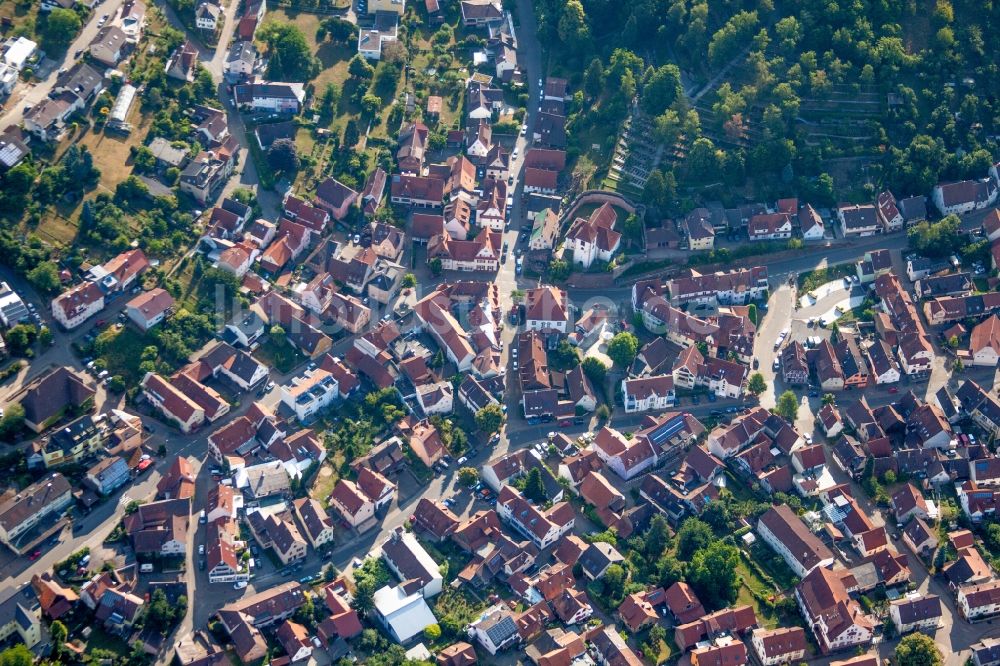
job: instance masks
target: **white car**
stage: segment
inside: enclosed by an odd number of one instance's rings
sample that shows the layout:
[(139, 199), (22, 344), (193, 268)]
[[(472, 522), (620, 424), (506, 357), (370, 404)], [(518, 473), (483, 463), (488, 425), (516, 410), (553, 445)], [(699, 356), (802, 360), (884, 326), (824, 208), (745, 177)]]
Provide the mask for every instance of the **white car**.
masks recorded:
[(467, 456), (463, 456), (458, 459), (457, 464), (461, 465), (465, 464), (468, 460)]
[(807, 445), (812, 445), (813, 443), (813, 439), (812, 435), (807, 433), (803, 437)]
[(245, 589), (248, 585), (249, 584), (245, 581), (239, 581), (234, 584), (234, 589), (239, 590)]
[(198, 554), (200, 555), (204, 555), (205, 553), (205, 548), (204, 544), (200, 544), (198, 550)]
[(521, 136), (525, 136), (527, 131), (527, 124), (523, 124), (520, 129), (520, 134)]

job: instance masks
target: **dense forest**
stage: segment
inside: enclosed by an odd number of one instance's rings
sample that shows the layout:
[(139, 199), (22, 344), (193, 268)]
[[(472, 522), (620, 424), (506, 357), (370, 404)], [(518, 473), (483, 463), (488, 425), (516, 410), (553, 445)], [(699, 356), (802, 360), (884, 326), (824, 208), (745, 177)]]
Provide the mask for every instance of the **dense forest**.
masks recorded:
[(655, 139), (669, 149), (644, 187), (647, 202), (666, 209), (687, 208), (700, 198), (735, 199), (796, 194), (826, 206), (840, 199), (870, 200), (875, 188), (890, 187), (898, 197), (926, 193), (938, 180), (984, 177), (996, 152), (1000, 49), (1000, 2), (994, 0), (637, 0), (627, 3), (604, 0), (535, 0), (541, 42), (550, 45), (552, 69), (570, 79), (576, 94), (569, 123), (578, 172), (592, 161), (599, 176), (615, 144), (615, 136), (606, 134), (627, 120), (633, 99)]

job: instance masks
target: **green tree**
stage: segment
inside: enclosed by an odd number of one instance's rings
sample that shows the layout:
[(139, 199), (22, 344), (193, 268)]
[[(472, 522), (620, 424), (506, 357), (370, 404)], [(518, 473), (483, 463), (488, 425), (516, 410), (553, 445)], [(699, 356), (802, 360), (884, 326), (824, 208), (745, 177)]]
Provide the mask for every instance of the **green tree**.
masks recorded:
[(42, 326), (38, 333), (38, 338), (39, 344), (45, 347), (51, 346), (54, 341), (52, 330), (47, 326)]
[(647, 73), (642, 90), (641, 105), (644, 111), (651, 116), (656, 116), (667, 110), (680, 96), (682, 92), (680, 70), (675, 64), (665, 64), (656, 69), (650, 69)]
[(361, 102), (361, 106), (363, 114), (369, 117), (374, 117), (380, 109), (382, 105), (382, 99), (378, 96), (370, 93), (363, 95)]
[(736, 547), (720, 541), (714, 541), (705, 548), (695, 553), (688, 568), (688, 581), (706, 608), (717, 609), (728, 605), (736, 600), (740, 584), (740, 578), (737, 571), (739, 564), (739, 553)]
[(643, 537), (643, 553), (649, 558), (654, 559), (666, 551), (670, 540), (670, 532), (669, 525), (662, 514), (657, 513), (651, 520), (649, 527)]
[(677, 535), (677, 558), (683, 561), (690, 561), (696, 552), (708, 546), (715, 538), (710, 526), (699, 518), (689, 517), (682, 524)]
[(608, 369), (606, 365), (597, 357), (589, 356), (582, 360), (581, 366), (584, 373), (595, 387), (600, 387), (604, 385)]
[(986, 528), (984, 534), (984, 541), (990, 551), (995, 554), (1000, 552), (1000, 523), (990, 523)]
[(76, 36), (82, 25), (81, 19), (75, 11), (61, 8), (55, 8), (48, 13), (48, 17), (40, 27), (42, 40), (48, 48), (60, 50), (68, 45)]
[(821, 399), (821, 404), (825, 406), (826, 405), (836, 405), (836, 397), (831, 393), (825, 393)]
[(605, 82), (604, 69), (600, 59), (595, 57), (590, 63), (584, 74), (584, 90), (589, 97), (594, 98), (598, 97), (603, 90)]
[(443, 268), (441, 259), (436, 257), (428, 262), (430, 270), (434, 276), (439, 276), (441, 273)]
[(499, 403), (490, 403), (477, 411), (474, 418), (477, 428), (484, 433), (490, 435), (499, 431), (504, 421), (504, 414)]
[(639, 346), (638, 338), (634, 334), (624, 331), (615, 335), (607, 345), (607, 354), (612, 360), (616, 366), (622, 369), (627, 369), (634, 360), (638, 352)]
[(723, 27), (714, 34), (708, 48), (708, 54), (709, 60), (713, 66), (718, 67), (723, 65), (729, 60), (738, 54), (750, 40), (759, 23), (757, 13), (744, 11), (732, 16)]
[(59, 276), (59, 271), (57, 265), (51, 261), (47, 261), (39, 264), (27, 273), (27, 277), (32, 284), (40, 291), (46, 294), (52, 294), (59, 290), (61, 283)]
[(550, 261), (548, 268), (548, 272), (551, 278), (556, 281), (565, 280), (570, 275), (572, 268), (570, 264), (566, 261), (561, 259), (554, 259)]
[(545, 501), (547, 497), (540, 471), (537, 466), (532, 468), (527, 475), (523, 493), (525, 497), (537, 503), (541, 503)]
[(406, 273), (401, 282), (402, 288), (413, 288), (416, 284), (416, 279), (414, 273)]
[(436, 623), (428, 626), (423, 630), (424, 636), (428, 641), (432, 642), (436, 641), (441, 638), (442, 631), (440, 626)]
[(24, 643), (18, 643), (0, 652), (0, 666), (32, 666), (34, 662), (34, 656)]
[(750, 376), (748, 384), (748, 389), (753, 395), (758, 396), (765, 392), (767, 390), (767, 386), (763, 376), (760, 372), (755, 372)]
[(588, 44), (590, 36), (589, 27), (586, 20), (585, 10), (580, 0), (568, 0), (563, 6), (563, 10), (558, 23), (558, 36), (562, 42), (575, 52), (583, 52)]
[(257, 38), (266, 45), (269, 57), (268, 75), (271, 80), (305, 82), (313, 78), (319, 72), (319, 62), (312, 54), (309, 44), (302, 32), (292, 23), (267, 20), (257, 33)]
[(635, 214), (630, 214), (624, 222), (623, 227), (624, 236), (631, 241), (637, 243), (641, 240), (643, 225), (641, 218)]
[(57, 655), (61, 654), (68, 637), (68, 630), (64, 623), (58, 620), (54, 620), (50, 626), (50, 630), (53, 652)]
[(657, 582), (661, 587), (668, 588), (677, 582), (683, 580), (685, 567), (684, 563), (675, 556), (668, 552), (664, 552), (656, 562), (656, 572)]
[(779, 398), (774, 411), (788, 421), (793, 423), (796, 419), (799, 405), (799, 400), (795, 393), (790, 390), (786, 390)]
[(320, 114), (325, 123), (329, 123), (335, 115), (340, 98), (341, 91), (334, 83), (330, 82), (325, 86), (320, 103)]
[(960, 231), (961, 220), (955, 215), (949, 215), (936, 222), (923, 221), (910, 227), (907, 233), (910, 247), (919, 252), (928, 256), (937, 257), (947, 256), (958, 250), (965, 242), (965, 236)]
[(710, 139), (702, 137), (695, 140), (686, 159), (686, 166), (688, 178), (693, 182), (706, 182), (717, 177), (720, 166), (720, 155), (714, 144)]
[(275, 323), (269, 330), (269, 336), (276, 344), (281, 345), (285, 343), (286, 339), (286, 330), (280, 325)]
[(363, 80), (369, 80), (374, 74), (374, 69), (367, 60), (358, 53), (349, 62), (348, 71), (351, 78)]
[(895, 658), (898, 666), (942, 666), (944, 659), (933, 638), (921, 633), (913, 633), (902, 638), (897, 645), (895, 651)]
[(0, 438), (9, 440), (23, 429), (25, 418), (25, 412), (23, 407), (18, 403), (12, 403), (6, 407), (3, 417), (0, 420)]
[(479, 478), (478, 471), (473, 467), (463, 467), (458, 470), (458, 476), (459, 482), (463, 485), (471, 487), (477, 483)]
[(353, 607), (361, 614), (366, 614), (374, 608), (374, 603), (373, 596), (375, 591), (374, 582), (367, 578), (356, 582), (356, 587), (352, 603)]
[(615, 606), (619, 605), (624, 600), (625, 592), (625, 585), (627, 577), (625, 570), (622, 566), (616, 563), (608, 566), (601, 580), (603, 586), (603, 590), (611, 605)]
[(281, 138), (274, 141), (268, 149), (266, 155), (268, 164), (273, 171), (282, 172), (289, 174), (295, 174), (300, 168), (300, 161), (295, 143), (290, 139)]

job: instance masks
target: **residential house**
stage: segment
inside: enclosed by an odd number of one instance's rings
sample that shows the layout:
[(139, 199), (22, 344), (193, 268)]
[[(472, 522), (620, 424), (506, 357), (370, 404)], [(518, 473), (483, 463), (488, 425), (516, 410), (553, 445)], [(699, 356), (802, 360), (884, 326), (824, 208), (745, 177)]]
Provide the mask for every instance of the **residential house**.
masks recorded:
[(562, 536), (570, 531), (575, 523), (575, 515), (571, 506), (565, 502), (560, 502), (543, 512), (526, 500), (518, 490), (506, 485), (500, 489), (496, 510), (500, 517), (512, 525), (516, 530), (527, 538), (539, 548), (543, 549), (553, 544)]
[(795, 595), (800, 609), (823, 654), (867, 645), (873, 639), (875, 624), (874, 619), (863, 611), (859, 603), (849, 595), (841, 573), (819, 566), (806, 575), (797, 587)]
[(758, 628), (752, 632), (751, 645), (762, 666), (776, 666), (787, 663), (798, 663), (803, 659), (807, 650), (807, 639), (804, 630), (800, 627), (779, 627), (775, 629)]
[(844, 237), (861, 237), (873, 235), (882, 231), (883, 227), (879, 220), (878, 214), (875, 206), (870, 204), (841, 204), (837, 209), (837, 217), (841, 227), (841, 232)]
[(876, 202), (877, 214), (885, 232), (888, 233), (900, 230), (904, 224), (904, 218), (897, 206), (897, 201), (889, 190), (880, 193), (877, 198)]
[(784, 559), (797, 576), (804, 577), (817, 568), (825, 568), (833, 565), (833, 554), (806, 526), (788, 505), (779, 505), (771, 508), (758, 519), (757, 532), (766, 543)]
[(800, 233), (804, 241), (811, 241), (822, 240), (826, 234), (825, 225), (821, 217), (810, 204), (806, 204), (798, 210), (798, 221)]
[(37, 376), (8, 398), (10, 404), (19, 403), (24, 410), (24, 425), (34, 432), (39, 433), (56, 423), (68, 410), (86, 412), (91, 408), (96, 392), (92, 383), (65, 366), (61, 366)]
[(792, 227), (791, 216), (785, 213), (766, 213), (752, 216), (749, 221), (747, 227), (750, 241), (761, 241), (778, 240), (790, 238), (792, 234)]
[(128, 44), (128, 40), (124, 31), (116, 25), (109, 25), (100, 29), (89, 47), (90, 56), (96, 61), (108, 67), (114, 68), (124, 57)]
[(534, 215), (532, 227), (529, 239), (529, 249), (533, 251), (544, 250), (549, 250), (554, 247), (559, 233), (559, 217), (549, 208), (545, 208)]
[(195, 78), (199, 61), (199, 53), (196, 47), (190, 42), (186, 40), (176, 48), (167, 61), (165, 67), (165, 71), (168, 78), (186, 82), (193, 82)]
[(190, 500), (185, 498), (155, 501), (140, 505), (136, 511), (126, 516), (123, 520), (124, 531), (137, 555), (176, 556), (185, 554), (187, 547), (190, 512)]
[(542, 286), (527, 290), (525, 294), (525, 330), (536, 330), (544, 332), (558, 331), (564, 335), (567, 331), (567, 326), (570, 316), (567, 295), (565, 291), (556, 287), (548, 286)]
[(107, 496), (127, 483), (131, 478), (131, 471), (125, 460), (117, 456), (112, 456), (102, 459), (86, 471), (85, 479), (100, 495)]
[(1000, 612), (1000, 580), (993, 580), (982, 584), (960, 587), (957, 592), (956, 604), (963, 618), (969, 621), (994, 615)]
[(394, 587), (384, 586), (375, 592), (373, 600), (375, 618), (394, 640), (402, 644), (407, 644), (422, 635), (423, 629), (438, 622), (426, 601), (420, 592), (407, 593), (404, 585)]
[(621, 234), (613, 229), (617, 221), (617, 213), (610, 204), (606, 203), (594, 211), (588, 218), (577, 218), (571, 225), (566, 235), (566, 248), (572, 252), (573, 263), (589, 268), (595, 260), (610, 262), (620, 245)]
[(1000, 362), (1000, 317), (994, 314), (978, 324), (972, 329), (969, 340), (969, 354), (972, 365), (994, 367)]
[(126, 314), (144, 333), (161, 322), (173, 311), (174, 299), (167, 291), (161, 288), (156, 288), (143, 292), (128, 302), (125, 307)]
[(406, 584), (408, 592), (420, 592), (427, 600), (440, 593), (444, 587), (439, 565), (421, 545), (413, 534), (400, 527), (392, 531), (389, 536), (380, 546), (382, 560), (398, 579)]
[(597, 434), (589, 446), (606, 465), (622, 478), (626, 480), (633, 478), (655, 464), (658, 458), (656, 450), (647, 438), (641, 437), (634, 437), (628, 440), (619, 432), (605, 425)]
[(969, 180), (952, 183), (942, 184), (935, 186), (932, 192), (931, 200), (942, 216), (953, 214), (960, 215), (990, 207), (996, 202), (998, 194), (998, 185), (993, 179), (985, 178), (981, 180)]
[(928, 630), (933, 632), (943, 625), (943, 611), (940, 598), (935, 595), (925, 595), (915, 594), (890, 602), (889, 613), (898, 632), (904, 634), (913, 631), (921, 631)]
[(626, 379), (622, 379), (622, 397), (626, 413), (666, 409), (673, 406), (676, 401), (673, 375), (658, 375), (654, 376)]
[(20, 555), (20, 538), (37, 525), (51, 516), (59, 514), (71, 504), (73, 500), (71, 485), (62, 474), (56, 472), (47, 475), (38, 481), (28, 486), (16, 494), (10, 495), (0, 503), (0, 541)]
[(258, 63), (258, 52), (252, 41), (240, 39), (232, 42), (224, 63), (224, 70), (228, 79), (237, 81), (253, 76)]

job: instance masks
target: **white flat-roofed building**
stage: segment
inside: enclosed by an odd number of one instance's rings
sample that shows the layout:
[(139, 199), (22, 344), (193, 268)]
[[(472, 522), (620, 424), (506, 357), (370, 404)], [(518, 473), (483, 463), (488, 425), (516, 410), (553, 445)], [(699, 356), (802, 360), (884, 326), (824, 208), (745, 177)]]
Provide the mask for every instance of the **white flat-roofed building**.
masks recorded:
[(315, 414), (335, 401), (339, 395), (339, 384), (332, 374), (325, 370), (317, 368), (305, 373), (302, 377), (294, 378), (291, 383), (281, 387), (281, 401), (296, 414), (300, 421), (306, 421)]
[(400, 586), (393, 587), (385, 586), (375, 592), (373, 596), (374, 616), (392, 637), (401, 644), (405, 644), (422, 635), (423, 629), (438, 622), (431, 609), (420, 592), (409, 594)]

